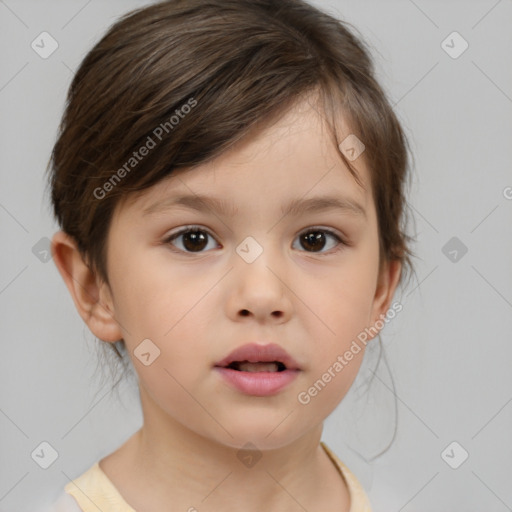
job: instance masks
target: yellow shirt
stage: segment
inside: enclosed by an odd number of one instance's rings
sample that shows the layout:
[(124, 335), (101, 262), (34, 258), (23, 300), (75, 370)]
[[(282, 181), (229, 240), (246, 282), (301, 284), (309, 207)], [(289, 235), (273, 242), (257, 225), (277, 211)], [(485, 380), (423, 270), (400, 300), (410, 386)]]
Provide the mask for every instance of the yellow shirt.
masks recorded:
[[(82, 512), (117, 512), (137, 512), (126, 503), (118, 491), (100, 467), (97, 461), (93, 466), (80, 476), (66, 485), (64, 489), (66, 493), (74, 498), (80, 507), (61, 508), (65, 512), (71, 512), (75, 509)], [(352, 473), (325, 444), (320, 443), (346, 483), (350, 495), (351, 503), (350, 512), (371, 512), (370, 503), (361, 485)], [(69, 500), (69, 495), (64, 498)]]

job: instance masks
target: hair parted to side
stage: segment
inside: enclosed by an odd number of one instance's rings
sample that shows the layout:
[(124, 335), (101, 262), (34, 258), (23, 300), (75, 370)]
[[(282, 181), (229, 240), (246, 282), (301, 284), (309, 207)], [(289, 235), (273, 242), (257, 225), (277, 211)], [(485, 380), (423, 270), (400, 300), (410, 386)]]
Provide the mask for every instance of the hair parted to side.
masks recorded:
[[(369, 167), (378, 218), (381, 262), (399, 259), (403, 265), (401, 283), (413, 268), (408, 242), (414, 240), (406, 234), (406, 202), (404, 188), (408, 174), (408, 144), (403, 130), (374, 74), (373, 63), (365, 43), (348, 29), (349, 25), (300, 0), (169, 0), (132, 11), (115, 23), (83, 60), (71, 84), (59, 133), (49, 164), (49, 181), (54, 214), (63, 230), (74, 238), (86, 262), (107, 284), (106, 259), (108, 229), (115, 209), (128, 195), (145, 190), (181, 169), (189, 168), (215, 158), (249, 134), (256, 125), (275, 119), (306, 94), (317, 91), (332, 132), (332, 142), (338, 147), (337, 122), (342, 114), (352, 132), (365, 144), (365, 150), (362, 156)], [(149, 138), (154, 144), (144, 157), (133, 161), (133, 152), (144, 146), (149, 147)], [(340, 156), (358, 183), (357, 172), (340, 150)], [(122, 357), (115, 344), (108, 343), (118, 357)]]

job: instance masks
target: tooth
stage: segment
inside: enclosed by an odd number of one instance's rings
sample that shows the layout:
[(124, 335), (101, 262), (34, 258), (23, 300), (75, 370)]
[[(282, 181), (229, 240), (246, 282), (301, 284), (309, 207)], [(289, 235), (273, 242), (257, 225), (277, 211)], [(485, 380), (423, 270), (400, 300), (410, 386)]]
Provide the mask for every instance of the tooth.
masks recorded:
[(267, 363), (257, 363), (243, 362), (238, 365), (238, 369), (241, 371), (252, 372), (278, 372), (278, 364), (273, 362)]

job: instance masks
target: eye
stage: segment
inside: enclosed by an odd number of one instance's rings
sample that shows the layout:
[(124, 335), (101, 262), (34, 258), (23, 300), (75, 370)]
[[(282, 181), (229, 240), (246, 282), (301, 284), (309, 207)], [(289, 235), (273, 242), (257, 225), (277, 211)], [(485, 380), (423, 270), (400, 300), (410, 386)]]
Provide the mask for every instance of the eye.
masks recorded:
[[(338, 245), (348, 245), (334, 232), (330, 230), (322, 228), (310, 228), (306, 231), (303, 231), (299, 236), (299, 240), (302, 247), (311, 248), (307, 252), (322, 252), (326, 245), (326, 239), (330, 238), (339, 243), (334, 243), (334, 248)], [(334, 252), (336, 252), (342, 248), (338, 247)], [(327, 251), (323, 251), (324, 254)]]
[(178, 248), (183, 252), (201, 252), (207, 245), (206, 240), (207, 242), (208, 237), (214, 238), (211, 234), (198, 226), (189, 226), (173, 234), (165, 240), (165, 243), (170, 243), (183, 236), (182, 248)]
[[(189, 226), (165, 238), (165, 242), (178, 247), (179, 251), (187, 253), (202, 253), (204, 249), (208, 247), (208, 238), (214, 239), (212, 234), (198, 226)], [(344, 246), (349, 245), (342, 238), (333, 231), (323, 228), (310, 228), (299, 235), (298, 239), (302, 247), (307, 249), (306, 252), (321, 253), (325, 253), (324, 249), (328, 243), (329, 238), (335, 242), (333, 248), (340, 245)], [(174, 241), (181, 239), (180, 248)], [(336, 252), (342, 248), (337, 247), (339, 248), (332, 252)]]

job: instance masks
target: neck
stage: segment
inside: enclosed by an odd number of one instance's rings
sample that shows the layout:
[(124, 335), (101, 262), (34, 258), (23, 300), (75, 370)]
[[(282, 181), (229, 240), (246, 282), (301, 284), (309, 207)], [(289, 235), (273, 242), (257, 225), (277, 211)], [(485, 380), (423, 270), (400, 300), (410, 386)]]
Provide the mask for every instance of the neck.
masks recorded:
[(213, 510), (231, 510), (237, 507), (247, 512), (266, 510), (296, 511), (305, 509), (309, 511), (320, 510), (320, 503), (328, 503), (327, 510), (333, 509), (333, 498), (339, 511), (348, 510), (348, 492), (341, 477), (319, 443), (323, 427), (322, 423), (288, 445), (268, 450), (241, 450), (237, 447), (231, 447), (200, 435), (177, 422), (162, 410), (148, 405), (148, 400), (143, 400), (144, 425), (116, 452), (105, 459), (102, 467), (127, 502), (139, 512), (165, 509), (164, 504), (173, 503), (173, 509), (193, 512), (202, 508)]

